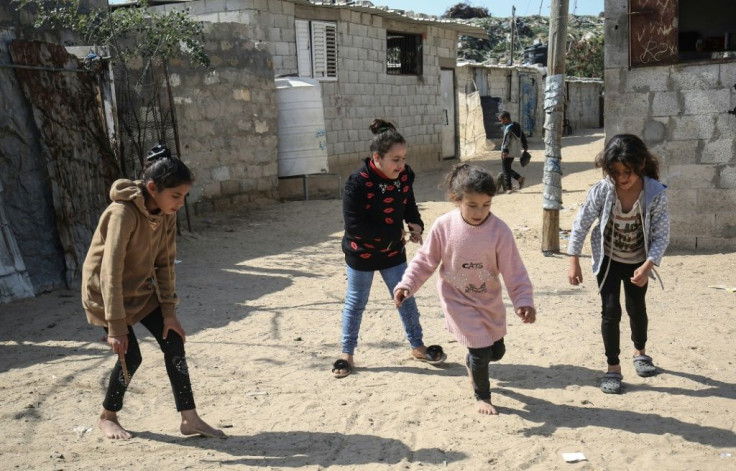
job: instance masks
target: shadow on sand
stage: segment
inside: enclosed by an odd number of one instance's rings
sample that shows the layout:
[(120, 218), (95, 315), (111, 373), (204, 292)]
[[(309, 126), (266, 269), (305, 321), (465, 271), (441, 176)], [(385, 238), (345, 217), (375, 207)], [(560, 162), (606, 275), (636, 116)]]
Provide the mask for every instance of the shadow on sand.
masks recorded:
[(332, 466), (364, 465), (373, 463), (385, 465), (394, 465), (406, 459), (409, 463), (422, 463), (432, 465), (444, 465), (467, 458), (466, 454), (434, 448), (413, 450), (399, 440), (366, 434), (351, 434), (302, 431), (262, 432), (252, 436), (230, 436), (227, 440), (205, 439), (198, 437), (183, 438), (148, 432), (139, 432), (134, 435), (141, 439), (170, 443), (207, 450), (212, 450), (231, 455), (235, 458), (227, 461), (214, 459), (210, 462), (222, 465), (278, 467), (298, 468), (317, 465), (325, 468)]

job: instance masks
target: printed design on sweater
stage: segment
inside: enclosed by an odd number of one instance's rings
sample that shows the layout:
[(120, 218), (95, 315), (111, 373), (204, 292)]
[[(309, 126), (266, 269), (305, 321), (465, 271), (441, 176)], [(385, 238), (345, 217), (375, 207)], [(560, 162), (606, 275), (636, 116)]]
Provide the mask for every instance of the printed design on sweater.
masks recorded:
[(401, 181), (399, 180), (395, 180), (391, 183), (393, 184), (385, 183), (380, 183), (379, 185), (379, 189), (380, 187), (382, 193), (386, 193), (388, 191), (400, 190), (401, 188)]
[(413, 175), (408, 165), (396, 178), (388, 179), (372, 170), (370, 160), (365, 158), (363, 168), (357, 170), (349, 177), (345, 187), (343, 203), (346, 232), (343, 237), (342, 248), (349, 266), (362, 270), (374, 270), (393, 266), (406, 260), (405, 241), (402, 237), (403, 221), (412, 222), (423, 226), (412, 192)]
[(485, 268), (483, 261), (473, 260), (474, 261), (465, 260), (456, 262), (457, 266), (455, 269), (449, 270), (445, 277), (446, 281), (459, 291), (468, 295), (479, 294), (489, 293), (488, 282), (496, 278), (496, 276), (489, 269)]

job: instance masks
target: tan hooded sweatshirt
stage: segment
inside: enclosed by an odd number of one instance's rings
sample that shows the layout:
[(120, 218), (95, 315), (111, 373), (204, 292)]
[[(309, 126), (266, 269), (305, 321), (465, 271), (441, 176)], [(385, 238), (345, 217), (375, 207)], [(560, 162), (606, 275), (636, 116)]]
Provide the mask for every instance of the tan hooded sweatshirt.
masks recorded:
[(175, 290), (174, 260), (176, 252), (176, 215), (151, 214), (145, 207), (144, 182), (121, 179), (113, 183), (110, 192), (111, 203), (102, 214), (84, 262), (82, 280), (82, 301), (89, 324), (108, 327), (108, 334), (112, 336), (127, 335), (128, 326), (136, 323), (160, 306), (164, 317), (173, 317), (178, 300)]

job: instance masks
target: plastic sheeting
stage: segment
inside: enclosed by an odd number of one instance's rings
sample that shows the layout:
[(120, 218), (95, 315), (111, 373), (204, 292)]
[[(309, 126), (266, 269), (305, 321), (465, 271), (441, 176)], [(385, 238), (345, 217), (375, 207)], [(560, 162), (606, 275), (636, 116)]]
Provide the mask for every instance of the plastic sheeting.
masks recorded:
[(562, 185), (561, 180), (562, 176), (561, 159), (561, 132), (564, 120), (565, 85), (563, 73), (546, 77), (545, 98), (544, 102), (545, 116), (544, 130), (546, 130), (544, 138), (545, 146), (545, 162), (543, 180), (543, 209), (562, 210)]

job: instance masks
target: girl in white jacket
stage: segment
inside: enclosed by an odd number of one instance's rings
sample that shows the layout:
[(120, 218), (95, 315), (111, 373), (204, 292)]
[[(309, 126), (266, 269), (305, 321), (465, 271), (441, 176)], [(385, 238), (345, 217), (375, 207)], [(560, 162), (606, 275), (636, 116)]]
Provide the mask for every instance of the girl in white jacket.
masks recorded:
[(573, 224), (568, 251), (570, 256), (569, 281), (573, 286), (583, 282), (579, 259), (586, 236), (592, 224), (598, 219), (598, 223), (593, 229), (591, 237), (593, 272), (596, 276), (602, 303), (602, 317), (601, 328), (608, 368), (600, 386), (604, 393), (622, 393), (622, 377), (619, 358), (620, 350), (620, 324), (622, 310), (619, 299), (622, 283), (624, 289), (626, 310), (629, 317), (634, 347), (633, 360), (636, 373), (643, 378), (657, 374), (652, 358), (646, 354), (648, 319), (645, 299), (648, 280), (660, 262), (669, 242), (669, 218), (667, 204), (666, 187), (658, 181), (659, 172), (657, 159), (650, 153), (642, 140), (635, 135), (623, 134), (612, 137), (601, 154), (596, 157), (596, 166), (602, 169), (605, 176), (592, 187)]

